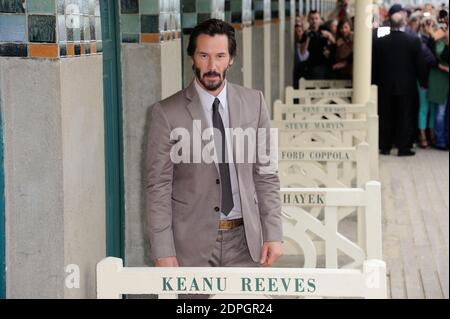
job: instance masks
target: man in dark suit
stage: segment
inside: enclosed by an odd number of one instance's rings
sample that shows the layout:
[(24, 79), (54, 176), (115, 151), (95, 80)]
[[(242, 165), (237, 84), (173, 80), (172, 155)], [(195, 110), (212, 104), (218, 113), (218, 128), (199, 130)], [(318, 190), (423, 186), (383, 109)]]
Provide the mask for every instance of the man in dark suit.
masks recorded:
[(406, 20), (406, 13), (401, 5), (395, 3), (389, 11), (391, 25), (389, 34), (382, 32), (374, 38), (373, 51), (373, 81), (378, 87), (379, 97), (380, 146), (381, 154), (389, 155), (394, 144), (398, 147), (398, 156), (411, 156), (415, 154), (411, 149), (412, 143), (411, 137), (414, 133), (413, 120), (414, 114), (414, 101), (417, 94), (417, 81), (424, 86), (426, 82), (425, 62), (422, 53), (420, 39), (405, 32)]
[(301, 56), (308, 56), (306, 64), (307, 70), (306, 78), (311, 80), (316, 79), (329, 79), (331, 76), (331, 67), (333, 64), (332, 54), (329, 53), (328, 48), (328, 42), (330, 39), (334, 39), (331, 33), (321, 28), (322, 22), (319, 11), (311, 10), (308, 17), (310, 27), (308, 31), (304, 33), (300, 41), (301, 44), (300, 51)]

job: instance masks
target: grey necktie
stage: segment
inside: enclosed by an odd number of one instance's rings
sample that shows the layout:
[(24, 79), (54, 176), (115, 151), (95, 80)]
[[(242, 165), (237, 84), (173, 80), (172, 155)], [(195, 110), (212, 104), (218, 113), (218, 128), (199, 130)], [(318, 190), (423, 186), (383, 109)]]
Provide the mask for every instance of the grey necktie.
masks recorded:
[(224, 126), (219, 111), (219, 106), (220, 102), (218, 98), (215, 98), (213, 105), (213, 127), (219, 130), (221, 134), (221, 143), (215, 139), (216, 152), (218, 155), (219, 169), (221, 181), (221, 190), (222, 194), (221, 209), (224, 215), (228, 215), (234, 206), (232, 193), (231, 182), (230, 178), (229, 165), (226, 161), (225, 155), (226, 145), (226, 139)]

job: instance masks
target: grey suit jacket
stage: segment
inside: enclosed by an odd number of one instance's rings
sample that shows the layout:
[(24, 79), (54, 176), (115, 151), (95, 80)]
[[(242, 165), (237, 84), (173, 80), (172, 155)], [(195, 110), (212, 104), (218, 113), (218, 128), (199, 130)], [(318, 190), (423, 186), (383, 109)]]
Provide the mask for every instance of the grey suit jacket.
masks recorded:
[[(216, 211), (221, 202), (221, 188), (217, 181), (220, 177), (217, 163), (180, 163), (174, 164), (170, 156), (171, 149), (180, 140), (170, 138), (171, 131), (175, 128), (183, 128), (189, 132), (191, 137), (200, 133), (198, 125), (193, 125), (193, 120), (198, 120), (196, 124), (201, 123), (201, 130), (207, 129), (208, 125), (193, 81), (187, 88), (159, 102), (152, 106), (145, 162), (145, 183), (147, 228), (150, 242), (152, 259), (172, 256), (176, 256), (181, 266), (207, 266), (217, 237), (220, 212)], [(263, 163), (257, 155), (255, 161), (247, 161), (243, 163), (235, 163), (237, 173), (246, 238), (250, 253), (254, 261), (259, 261), (263, 241), (282, 241), (281, 204), (279, 192), (280, 184), (276, 170), (262, 173), (261, 169), (270, 164)], [(262, 93), (228, 82), (228, 103), (231, 128), (266, 128), (266, 144), (268, 154), (270, 122)], [(263, 141), (257, 140), (254, 148)], [(201, 142), (203, 147), (208, 142)]]

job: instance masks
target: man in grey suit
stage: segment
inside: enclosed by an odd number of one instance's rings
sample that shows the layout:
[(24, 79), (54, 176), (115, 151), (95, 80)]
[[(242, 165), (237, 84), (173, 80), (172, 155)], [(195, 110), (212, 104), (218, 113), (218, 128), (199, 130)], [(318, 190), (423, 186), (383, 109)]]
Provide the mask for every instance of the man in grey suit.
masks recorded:
[[(145, 182), (147, 202), (146, 216), (151, 249), (151, 257), (155, 265), (161, 267), (243, 267), (270, 266), (282, 255), (282, 239), (280, 187), (276, 169), (271, 161), (263, 160), (271, 146), (270, 124), (265, 103), (261, 92), (236, 85), (225, 80), (226, 72), (233, 62), (236, 52), (236, 44), (234, 28), (226, 22), (211, 18), (195, 27), (190, 36), (188, 52), (192, 59), (195, 78), (187, 88), (153, 105), (147, 144)], [(246, 143), (247, 151), (254, 154), (253, 161), (243, 161), (235, 160), (238, 154), (234, 139), (229, 136), (229, 128), (256, 132), (255, 143)], [(205, 160), (205, 150), (212, 146), (213, 152), (212, 161)], [(204, 128), (212, 131), (210, 144), (204, 138)], [(200, 160), (197, 146), (204, 146)], [(186, 160), (177, 162), (176, 156), (181, 156)], [(179, 147), (186, 145), (187, 135), (188, 149)], [(177, 130), (188, 134), (176, 134)], [(265, 135), (259, 133), (266, 131)]]

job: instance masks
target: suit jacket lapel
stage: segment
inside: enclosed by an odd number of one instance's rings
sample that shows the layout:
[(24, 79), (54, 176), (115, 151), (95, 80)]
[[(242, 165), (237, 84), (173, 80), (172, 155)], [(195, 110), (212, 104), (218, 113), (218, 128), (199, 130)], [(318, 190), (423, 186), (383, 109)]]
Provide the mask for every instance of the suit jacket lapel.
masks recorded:
[[(193, 122), (193, 126), (197, 129), (202, 142), (203, 148), (207, 145), (205, 140), (201, 139), (203, 131), (209, 127), (209, 126), (207, 121), (202, 107), (201, 102), (194, 84), (195, 78), (186, 89), (185, 95), (189, 102), (186, 107), (191, 116), (193, 120), (197, 120), (196, 122)], [(214, 163), (218, 171), (220, 170), (216, 161)], [(201, 128), (198, 122), (198, 120), (200, 120)]]
[[(228, 106), (229, 112), (230, 128), (241, 128), (241, 111), (242, 103), (241, 99), (239, 95), (235, 89), (234, 84), (228, 82), (227, 92)], [(236, 163), (236, 146), (233, 142), (233, 155), (234, 163)], [(237, 170), (237, 164), (236, 167)]]
[[(200, 134), (200, 138), (204, 130), (209, 127), (201, 104), (200, 99), (194, 85), (195, 78), (191, 83), (186, 89), (186, 96), (189, 102), (186, 107), (191, 116), (193, 120), (201, 120), (201, 128), (198, 122), (195, 122), (194, 125)], [(202, 140), (203, 145), (206, 145), (206, 142)]]

